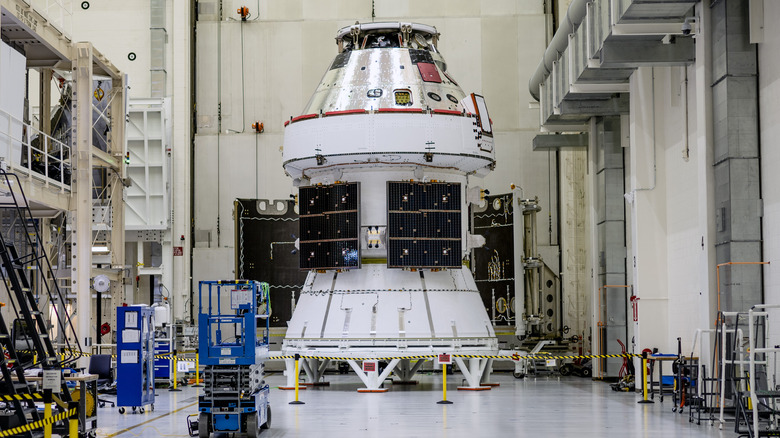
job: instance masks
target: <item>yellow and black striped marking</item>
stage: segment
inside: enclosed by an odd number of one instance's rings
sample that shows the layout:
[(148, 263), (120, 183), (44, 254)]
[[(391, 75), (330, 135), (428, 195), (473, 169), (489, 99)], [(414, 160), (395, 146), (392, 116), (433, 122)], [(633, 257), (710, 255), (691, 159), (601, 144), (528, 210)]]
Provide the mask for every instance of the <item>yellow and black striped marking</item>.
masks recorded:
[(0, 398), (5, 401), (24, 400), (28, 400), (41, 401), (43, 398), (40, 393), (33, 393), (31, 394), (21, 394), (5, 395), (1, 395)]
[(51, 417), (11, 429), (2, 431), (0, 431), (0, 437), (6, 437), (16, 435), (34, 430), (40, 429), (47, 425), (53, 424), (67, 419), (76, 413), (76, 409), (72, 409), (61, 413)]
[[(546, 354), (526, 355), (515, 354), (513, 355), (478, 355), (452, 354), (453, 357), (466, 358), (489, 359), (518, 360), (532, 360), (537, 359), (541, 360), (552, 359), (562, 359), (607, 358), (625, 358), (642, 357), (638, 354), (625, 353), (625, 354), (591, 355), (550, 355)], [(358, 357), (336, 357), (326, 356), (300, 355), (300, 359), (337, 360), (356, 360), (360, 361), (371, 360), (418, 359), (434, 359), (437, 355), (402, 356), (384, 357), (368, 357), (364, 358)], [(271, 356), (268, 360), (285, 359), (294, 359), (295, 355), (286, 355), (282, 356)]]
[[(165, 353), (163, 354), (159, 354), (152, 356), (156, 359), (164, 359), (176, 361), (191, 362), (195, 362), (195, 358), (189, 358), (182, 356), (175, 356), (171, 353)], [(59, 356), (63, 359), (66, 357), (72, 358), (75, 357), (89, 357), (93, 355), (93, 353), (73, 351), (69, 354), (60, 354)], [(112, 354), (111, 357), (115, 359), (119, 356)]]

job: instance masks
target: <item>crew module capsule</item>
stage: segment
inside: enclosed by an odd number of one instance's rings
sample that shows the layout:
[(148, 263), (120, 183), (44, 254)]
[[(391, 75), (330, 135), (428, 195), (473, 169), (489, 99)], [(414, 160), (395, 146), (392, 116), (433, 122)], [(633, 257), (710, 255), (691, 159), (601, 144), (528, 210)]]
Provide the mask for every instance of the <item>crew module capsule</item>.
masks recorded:
[[(475, 177), (484, 177), (495, 165), (493, 130), (485, 101), (481, 95), (463, 93), (437, 47), (440, 36), (435, 27), (412, 23), (389, 22), (358, 24), (340, 29), (336, 37), (338, 51), (301, 115), (285, 123), (283, 157), (285, 170), (299, 188), (299, 242), (300, 268), (309, 272), (288, 326), (283, 348), (286, 354), (344, 355), (409, 356), (444, 352), (482, 355), (497, 351), (497, 339), (467, 263), (469, 248), (479, 245), (479, 239), (468, 234), (468, 202), (479, 202), (479, 187), (472, 187)], [(411, 370), (402, 360), (390, 362), (402, 380)], [(477, 360), (460, 366), (473, 369), (473, 375), (480, 374), (486, 364)], [(362, 378), (369, 389), (376, 385)]]

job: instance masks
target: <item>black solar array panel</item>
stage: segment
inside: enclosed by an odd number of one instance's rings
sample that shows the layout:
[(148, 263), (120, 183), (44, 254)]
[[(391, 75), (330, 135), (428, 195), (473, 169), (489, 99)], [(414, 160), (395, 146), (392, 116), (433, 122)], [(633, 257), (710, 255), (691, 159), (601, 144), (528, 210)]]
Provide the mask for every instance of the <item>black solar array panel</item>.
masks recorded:
[(299, 187), (300, 227), (300, 268), (304, 270), (315, 269), (344, 269), (360, 267), (359, 233), (359, 183), (337, 183), (339, 184)]
[(461, 185), (457, 183), (435, 182), (388, 182), (388, 267), (415, 268), (461, 268), (462, 229), (461, 224)]

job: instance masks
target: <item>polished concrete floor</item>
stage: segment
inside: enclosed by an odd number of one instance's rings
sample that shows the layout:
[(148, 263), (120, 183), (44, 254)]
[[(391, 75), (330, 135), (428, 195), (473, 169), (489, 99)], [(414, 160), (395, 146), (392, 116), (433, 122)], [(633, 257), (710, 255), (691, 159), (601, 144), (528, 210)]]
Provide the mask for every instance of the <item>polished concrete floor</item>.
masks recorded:
[[(667, 397), (663, 403), (638, 405), (639, 395), (613, 392), (607, 384), (576, 377), (528, 377), (519, 381), (508, 374), (495, 374), (491, 380), (502, 385), (489, 391), (479, 392), (456, 391), (462, 376), (456, 375), (448, 381), (448, 399), (455, 402), (449, 406), (435, 403), (442, 399), (441, 375), (418, 375), (419, 385), (413, 386), (385, 385), (390, 389), (387, 393), (361, 394), (355, 390), (362, 386), (355, 375), (327, 375), (331, 387), (300, 391), (300, 398), (305, 405), (289, 405), (295, 396), (292, 391), (279, 390), (277, 386), (286, 382), (280, 373), (266, 378), (271, 386), (272, 426), (261, 437), (435, 437), (736, 437), (731, 424), (721, 430), (704, 422), (700, 425), (688, 422), (688, 415), (673, 414), (671, 399)], [(119, 415), (116, 408), (100, 408), (98, 437), (187, 437), (186, 416), (197, 412), (197, 398), (200, 388), (185, 388), (180, 393), (159, 390), (154, 412)]]

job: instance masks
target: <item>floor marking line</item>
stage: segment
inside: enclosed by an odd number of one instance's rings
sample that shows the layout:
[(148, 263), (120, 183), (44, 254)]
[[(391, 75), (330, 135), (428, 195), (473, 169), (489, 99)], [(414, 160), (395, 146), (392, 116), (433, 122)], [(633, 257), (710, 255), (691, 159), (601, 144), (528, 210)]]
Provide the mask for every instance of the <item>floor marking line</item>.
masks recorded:
[(105, 438), (112, 438), (122, 434), (130, 431), (136, 428), (147, 424), (167, 416), (183, 410), (191, 407), (197, 404), (199, 402), (195, 402), (188, 405), (173, 411), (160, 415), (159, 416), (144, 422), (140, 423), (128, 428), (119, 431), (109, 435)]

